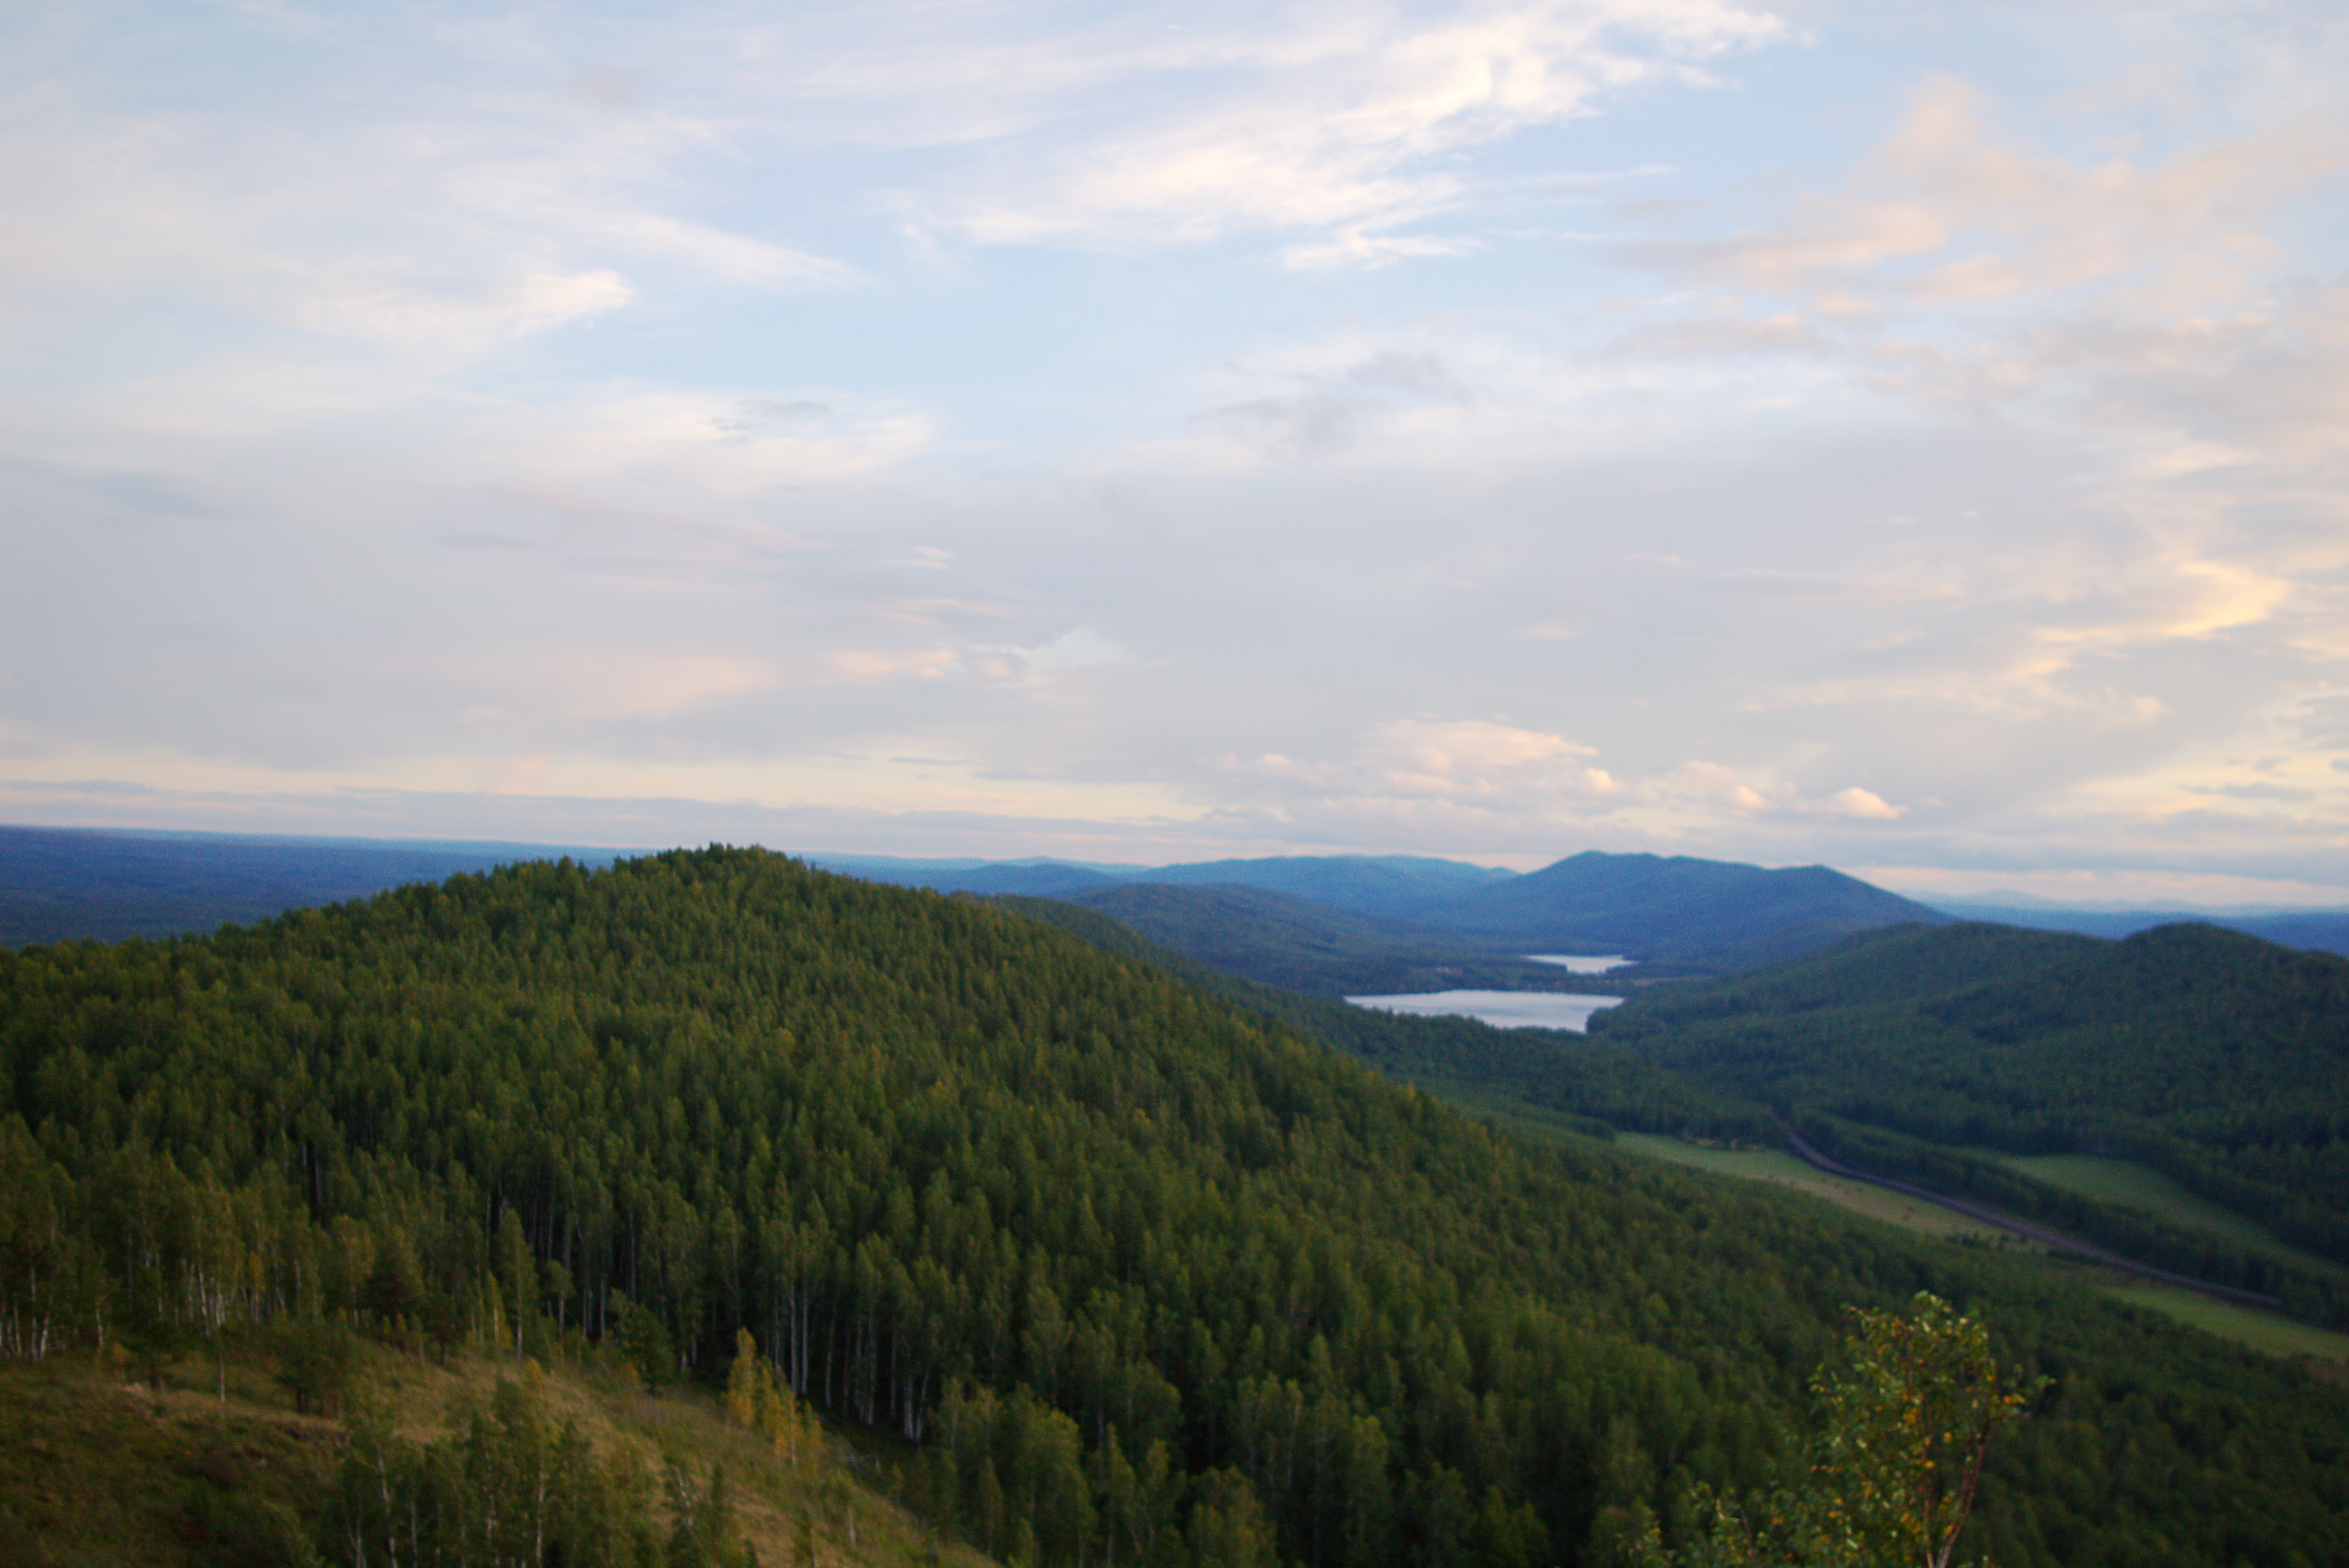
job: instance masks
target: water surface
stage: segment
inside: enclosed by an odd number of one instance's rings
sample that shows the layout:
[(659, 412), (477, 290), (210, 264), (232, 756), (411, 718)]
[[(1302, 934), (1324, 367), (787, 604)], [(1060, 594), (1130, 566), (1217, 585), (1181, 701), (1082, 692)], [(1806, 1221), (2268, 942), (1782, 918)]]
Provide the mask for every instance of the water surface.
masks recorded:
[(1621, 997), (1558, 993), (1477, 990), (1455, 990), (1406, 995), (1350, 996), (1345, 999), (1357, 1006), (1417, 1016), (1462, 1016), (1475, 1017), (1498, 1027), (1538, 1027), (1586, 1032), (1588, 1017), (1597, 1010), (1619, 1005)]

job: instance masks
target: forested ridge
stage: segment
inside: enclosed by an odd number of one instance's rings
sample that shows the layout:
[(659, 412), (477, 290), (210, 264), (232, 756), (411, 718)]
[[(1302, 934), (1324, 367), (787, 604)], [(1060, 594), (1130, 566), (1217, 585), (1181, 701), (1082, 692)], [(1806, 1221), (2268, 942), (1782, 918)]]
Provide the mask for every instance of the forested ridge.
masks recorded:
[(918, 1508), (996, 1554), (1043, 1563), (1383, 1564), (1608, 1562), (1651, 1514), (1685, 1533), (1696, 1486), (1754, 1491), (1798, 1470), (1807, 1377), (1836, 1345), (1847, 1305), (1889, 1305), (1920, 1287), (1985, 1303), (2008, 1347), (2058, 1382), (1994, 1467), (1974, 1539), (2012, 1563), (2325, 1561), (2349, 1555), (2342, 1391), (1980, 1261), (1720, 1192), (1589, 1150), (1529, 1149), (1497, 1140), (1287, 1027), (980, 902), (860, 884), (755, 851), (709, 850), (585, 868), (533, 863), (168, 944), (64, 944), (0, 955), (0, 1351), (52, 1355), (105, 1336), (267, 1319), (409, 1336), (613, 1336), (704, 1377), (723, 1376), (741, 1328), (802, 1398), (919, 1444), (903, 1484)]
[(1454, 988), (1568, 991), (1583, 980), (1550, 965), (1481, 950), (1447, 933), (1317, 905), (1300, 898), (1243, 885), (1169, 886), (1130, 882), (1065, 895), (1069, 903), (1110, 916), (1164, 947), (1226, 975), (1320, 998)]
[(1826, 1116), (1825, 1142), (1852, 1148), (1850, 1123), (1888, 1131), (1857, 1159), (1900, 1160), (1900, 1139), (2030, 1154), (2097, 1150), (2134, 1157), (2305, 1249), (2349, 1264), (2349, 961), (2200, 923), (2163, 926), (2120, 941), (1975, 923), (1866, 934), (1828, 953), (1777, 968), (1645, 995), (1596, 1023), (1595, 1038), (1655, 1066), (1796, 1112)]

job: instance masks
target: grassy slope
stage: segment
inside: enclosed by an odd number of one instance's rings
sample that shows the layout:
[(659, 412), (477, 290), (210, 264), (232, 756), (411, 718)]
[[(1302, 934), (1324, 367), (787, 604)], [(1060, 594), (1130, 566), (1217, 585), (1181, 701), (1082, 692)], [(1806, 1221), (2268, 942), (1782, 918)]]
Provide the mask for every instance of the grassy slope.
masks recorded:
[[(2050, 1273), (2265, 1355), (2297, 1360), (2335, 1380), (2349, 1380), (2349, 1336), (2277, 1315), (2222, 1303), (2184, 1290), (2084, 1266), (1941, 1207), (1818, 1171), (1780, 1150), (1708, 1147), (1665, 1136), (1619, 1131), (1609, 1141), (1627, 1155), (1779, 1191), (1795, 1201), (1826, 1204), (1846, 1214), (1931, 1238), (2035, 1257)], [(1397, 1076), (1464, 1115), (1521, 1138), (1588, 1137), (1588, 1123), (1526, 1102), (1506, 1091), (1433, 1076), (1404, 1073)], [(2211, 1211), (2239, 1230), (2265, 1234), (2224, 1210)], [(2086, 1192), (2103, 1201), (2126, 1202), (2117, 1191)], [(2160, 1210), (2165, 1217), (2184, 1221), (2178, 1210)], [(2202, 1202), (2179, 1190), (2189, 1205)], [(2131, 1167), (2159, 1182), (2158, 1173)]]
[(1986, 1150), (1972, 1151), (2040, 1181), (2101, 1202), (2137, 1209), (2185, 1228), (2207, 1233), (2246, 1251), (2333, 1276), (2349, 1275), (2339, 1264), (2279, 1241), (2270, 1231), (2230, 1210), (2194, 1194), (2161, 1172), (2137, 1162), (2095, 1155), (2014, 1156)]
[[(2349, 1084), (2349, 965), (2208, 926), (2168, 926), (2119, 942), (1985, 924), (1878, 933), (1799, 964), (1641, 997), (1593, 1021), (1597, 1042), (1714, 1086), (1857, 1127), (1815, 1124), (1813, 1139), (1851, 1162), (2062, 1224), (2089, 1227), (2095, 1239), (2185, 1273), (2248, 1283), (2294, 1301), (2302, 1316), (2349, 1324), (2340, 1269), (2310, 1266), (2300, 1253), (2319, 1253), (2349, 1265), (2349, 1225), (2340, 1206)], [(1981, 1157), (1983, 1144), (2013, 1156), (2044, 1156), (2108, 1143), (2111, 1150), (2160, 1167), (2208, 1202), (2194, 1212), (2136, 1181), (2125, 1192), (2063, 1164), (2044, 1168)], [(2104, 1207), (2104, 1218), (2080, 1218), (2082, 1199)], [(2195, 1261), (2211, 1241), (2229, 1255)], [(2273, 1233), (2246, 1233), (2246, 1216)]]
[(1628, 1133), (1617, 1137), (1618, 1145), (1639, 1154), (1708, 1173), (1772, 1185), (1914, 1232), (1940, 1238), (1963, 1237), (1995, 1245), (2006, 1238), (2006, 1233), (1943, 1207), (1869, 1184), (1826, 1173), (1781, 1150), (1715, 1149), (1661, 1135)]
[[(224, 1367), (197, 1357), (170, 1370), (160, 1394), (79, 1356), (0, 1366), (0, 1568), (109, 1568), (126, 1563), (176, 1568), (263, 1560), (271, 1533), (315, 1518), (331, 1483), (345, 1433), (337, 1420), (295, 1415), (274, 1380), (268, 1357), (251, 1349), (232, 1353)], [(717, 1460), (725, 1463), (736, 1519), (763, 1563), (793, 1563), (798, 1514), (810, 1513), (820, 1564), (933, 1563), (975, 1568), (989, 1561), (960, 1543), (932, 1536), (885, 1496), (863, 1483), (827, 1501), (822, 1482), (837, 1467), (885, 1486), (895, 1468), (888, 1456), (854, 1452), (835, 1437), (830, 1456), (787, 1469), (754, 1437), (728, 1429), (709, 1391), (687, 1388), (651, 1398), (612, 1379), (557, 1368), (544, 1378), (539, 1398), (554, 1425), (574, 1418), (600, 1457), (626, 1450), (648, 1468), (673, 1455), (698, 1478)], [(393, 1402), (401, 1436), (424, 1443), (448, 1435), (453, 1412), (486, 1406), (497, 1380), (528, 1377), (513, 1361), (459, 1357), (444, 1367), (367, 1346), (364, 1381), (369, 1395)]]
[[(1634, 1154), (1734, 1180), (1764, 1183), (1918, 1233), (2041, 1255), (2051, 1271), (2079, 1279), (2116, 1299), (2151, 1309), (2180, 1322), (2265, 1354), (2312, 1360), (2335, 1377), (2349, 1376), (2349, 1336), (2265, 1312), (2219, 1302), (2186, 1290), (2126, 1276), (2052, 1255), (1951, 1212), (1864, 1183), (1832, 1177), (1778, 1151), (1710, 1149), (1668, 1137), (1620, 1133), (1614, 1142)], [(2076, 1188), (2099, 1201), (2127, 1202), (2148, 1184), (2102, 1173), (2095, 1187)], [(2208, 1208), (2222, 1221), (2263, 1237), (2255, 1228), (2179, 1191), (2188, 1204)], [(2185, 1209), (2155, 1210), (2176, 1222), (2189, 1224)], [(2155, 1171), (2129, 1168), (2165, 1184)]]

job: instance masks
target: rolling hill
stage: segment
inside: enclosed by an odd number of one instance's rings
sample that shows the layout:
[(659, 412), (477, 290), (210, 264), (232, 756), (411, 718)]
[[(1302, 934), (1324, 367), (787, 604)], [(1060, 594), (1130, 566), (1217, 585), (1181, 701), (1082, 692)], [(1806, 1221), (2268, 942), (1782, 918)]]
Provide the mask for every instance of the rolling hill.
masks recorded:
[[(1595, 1023), (1594, 1039), (1690, 1078), (1805, 1116), (1825, 1117), (1824, 1139), (1849, 1149), (1854, 1127), (1880, 1131), (1857, 1164), (1922, 1169), (1914, 1144), (2033, 1155), (2121, 1151), (2306, 1249), (2349, 1265), (2349, 959), (2293, 950), (2213, 925), (2165, 925), (2119, 941), (1971, 923), (1873, 932), (1798, 962), (1639, 996)], [(1961, 1170), (1945, 1158), (1930, 1162), (1938, 1181)]]
[(1585, 978), (1570, 976), (1557, 967), (1484, 950), (1446, 932), (1351, 913), (1249, 884), (1166, 885), (1133, 882), (1061, 895), (1069, 902), (1116, 919), (1160, 945), (1223, 973), (1319, 997), (1472, 988), (1522, 990), (1586, 990)]
[(1004, 1559), (1174, 1568), (1285, 1562), (1364, 1568), (1613, 1561), (1651, 1516), (1685, 1542), (1696, 1484), (1752, 1491), (1799, 1480), (1808, 1382), (1853, 1304), (1889, 1307), (1921, 1287), (1981, 1305), (2008, 1354), (2061, 1378), (1992, 1463), (1972, 1543), (2009, 1563), (2214, 1561), (2260, 1548), (2327, 1561), (2349, 1536), (2349, 1408), (2340, 1391), (1983, 1257), (1862, 1229), (1613, 1157), (1599, 1143), (1528, 1147), (1497, 1139), (1280, 1025), (986, 903), (832, 878), (759, 851), (708, 851), (589, 867), (525, 864), (174, 943), (36, 947), (0, 957), (0, 1330), (9, 1353), (87, 1354), (100, 1333), (200, 1343), (230, 1322), (281, 1325), (295, 1346), (333, 1336), (611, 1343), (646, 1367), (721, 1377), (739, 1334), (835, 1420), (895, 1435), (899, 1491), (937, 1525)]
[(1152, 869), (1137, 877), (1157, 884), (1188, 887), (1246, 886), (1258, 888), (1360, 915), (1409, 923), (1421, 923), (1425, 913), (1460, 897), (1516, 880), (1516, 872), (1428, 856), (1293, 856), (1188, 863)]

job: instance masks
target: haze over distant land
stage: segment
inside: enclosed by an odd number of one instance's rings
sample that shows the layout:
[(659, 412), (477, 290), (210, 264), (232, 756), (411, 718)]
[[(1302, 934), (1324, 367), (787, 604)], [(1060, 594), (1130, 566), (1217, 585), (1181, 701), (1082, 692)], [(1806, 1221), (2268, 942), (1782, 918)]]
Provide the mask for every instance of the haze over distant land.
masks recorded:
[(1599, 0), (1098, 8), (724, 5), (192, 6), (16, 6), (0, 23), (16, 94), (0, 136), (10, 241), (0, 258), (0, 823), (650, 847), (723, 841), (853, 854), (1142, 864), (1398, 852), (1534, 872), (1585, 848), (1844, 872), (1916, 900), (2014, 891), (2067, 904), (2349, 906), (2349, 13), (2334, 0), (2069, 5)]

